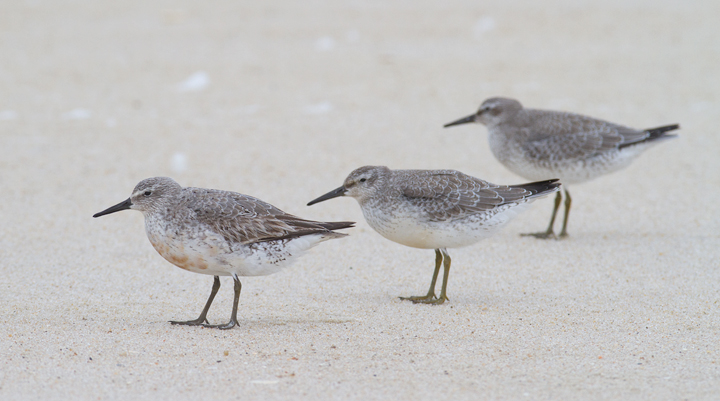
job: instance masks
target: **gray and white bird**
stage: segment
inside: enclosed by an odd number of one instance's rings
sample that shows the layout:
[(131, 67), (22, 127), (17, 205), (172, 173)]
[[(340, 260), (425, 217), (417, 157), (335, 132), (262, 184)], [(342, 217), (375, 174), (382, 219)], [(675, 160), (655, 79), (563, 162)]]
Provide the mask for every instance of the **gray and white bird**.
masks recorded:
[[(174, 324), (230, 329), (237, 324), (237, 313), (241, 284), (238, 276), (256, 276), (273, 274), (287, 266), (302, 253), (321, 242), (346, 236), (333, 230), (352, 227), (354, 222), (317, 222), (296, 217), (254, 197), (228, 191), (189, 187), (184, 188), (169, 177), (156, 177), (143, 180), (135, 187), (130, 198), (93, 216), (98, 217), (126, 209), (138, 210), (144, 214), (146, 234), (155, 250), (169, 262), (187, 271), (215, 276), (212, 291), (198, 319), (187, 321), (170, 321)], [(230, 321), (226, 324), (209, 325), (206, 316), (220, 285), (219, 276), (231, 276), (234, 281), (234, 302)]]
[[(558, 191), (560, 184), (553, 180), (510, 186), (498, 185), (452, 170), (392, 170), (384, 166), (365, 166), (354, 170), (345, 180), (342, 186), (308, 203), (310, 205), (340, 196), (350, 196), (357, 200), (368, 223), (373, 229), (389, 240), (411, 247), (436, 250), (436, 264), (429, 290), (426, 295), (400, 298), (418, 303), (441, 304), (447, 300), (447, 284), (451, 260), (446, 249), (468, 246), (491, 235), (536, 199)], [(441, 264), (444, 264), (444, 274), (440, 297), (435, 296), (435, 287)]]
[(488, 128), (490, 149), (496, 158), (511, 171), (528, 180), (537, 180), (557, 178), (562, 182), (565, 194), (565, 216), (559, 237), (555, 236), (553, 228), (556, 216), (563, 196), (558, 192), (549, 226), (545, 232), (526, 234), (539, 238), (563, 238), (567, 236), (567, 223), (572, 200), (566, 186), (588, 181), (605, 174), (611, 173), (626, 167), (640, 154), (651, 146), (677, 136), (666, 133), (680, 128), (677, 124), (642, 130), (635, 129), (591, 117), (565, 112), (524, 108), (518, 100), (496, 97), (484, 101), (476, 113), (444, 125), (446, 127), (469, 123), (482, 123)]

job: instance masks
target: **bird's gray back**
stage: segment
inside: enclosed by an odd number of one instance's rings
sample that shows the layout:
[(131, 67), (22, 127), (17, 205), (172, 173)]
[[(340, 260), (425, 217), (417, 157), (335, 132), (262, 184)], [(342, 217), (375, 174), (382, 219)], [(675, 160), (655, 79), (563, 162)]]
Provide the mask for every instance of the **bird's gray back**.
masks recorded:
[(442, 221), (460, 219), (477, 214), (488, 213), (499, 207), (506, 205), (523, 201), (533, 194), (529, 191), (522, 188), (497, 185), (465, 174), (454, 170), (394, 170), (392, 184), (396, 192), (396, 196), (402, 197), (406, 202), (426, 214), (429, 219), (435, 221)]
[(563, 112), (532, 109), (524, 109), (513, 122), (506, 127), (498, 127), (515, 135), (527, 157), (537, 160), (557, 161), (587, 158), (609, 151), (617, 150), (620, 146), (641, 141), (647, 137), (647, 132), (634, 129), (606, 121), (578, 114)]
[(268, 203), (248, 195), (227, 191), (191, 187), (184, 189), (181, 197), (175, 209), (178, 214), (185, 215), (187, 219), (202, 225), (223, 236), (227, 241), (246, 244), (251, 243), (282, 239), (323, 232), (342, 227), (336, 227), (331, 223), (318, 222), (302, 219), (287, 213)]

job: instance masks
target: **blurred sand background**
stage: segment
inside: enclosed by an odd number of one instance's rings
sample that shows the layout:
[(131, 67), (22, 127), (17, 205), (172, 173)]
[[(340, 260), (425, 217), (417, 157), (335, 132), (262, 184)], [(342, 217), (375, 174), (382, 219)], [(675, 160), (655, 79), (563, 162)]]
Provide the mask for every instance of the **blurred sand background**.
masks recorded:
[[(56, 399), (339, 399), (499, 399), (534, 400), (567, 399), (717, 399), (720, 389), (720, 134), (720, 1), (345, 1), (135, 1), (29, 1), (0, 2), (0, 367), (0, 400)], [(425, 293), (433, 268), (434, 251), (407, 248), (385, 240), (367, 226), (354, 199), (338, 199), (307, 208), (304, 203), (340, 185), (351, 169), (376, 163), (396, 168), (452, 168), (500, 184), (522, 183), (490, 154), (485, 127), (472, 125), (445, 131), (441, 125), (473, 112), (484, 98), (499, 95), (516, 97), (529, 107), (574, 111), (640, 128), (680, 122), (680, 138), (649, 150), (626, 170), (571, 189), (574, 201), (569, 240), (545, 242), (517, 235), (546, 228), (553, 200), (539, 201), (496, 236), (468, 248), (451, 250), (450, 302), (436, 308), (401, 302), (397, 296)], [(347, 239), (323, 243), (280, 274), (243, 280), (238, 327), (229, 331), (172, 326), (166, 321), (196, 318), (209, 292), (213, 278), (184, 272), (160, 258), (145, 237), (141, 213), (129, 211), (93, 220), (92, 214), (127, 198), (138, 180), (159, 175), (173, 176), (181, 185), (231, 190), (256, 196), (290, 213), (313, 219), (358, 221)], [(209, 316), (212, 323), (226, 322), (230, 315), (232, 286), (226, 278)]]

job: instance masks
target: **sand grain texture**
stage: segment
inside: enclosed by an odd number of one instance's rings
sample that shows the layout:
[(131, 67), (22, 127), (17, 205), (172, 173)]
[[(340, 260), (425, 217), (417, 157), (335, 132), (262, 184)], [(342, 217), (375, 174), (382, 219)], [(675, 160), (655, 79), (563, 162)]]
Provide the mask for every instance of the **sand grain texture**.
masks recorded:
[[(482, 4), (471, 1), (330, 2), (132, 2), (111, 3), (83, 1), (7, 2), (0, 5), (0, 325), (0, 399), (175, 399), (400, 399), (584, 399), (716, 399), (720, 389), (720, 146), (719, 3), (715, 1), (505, 2)], [(680, 122), (679, 138), (650, 149), (626, 170), (574, 187), (570, 240), (545, 242), (517, 235), (546, 227), (553, 199), (539, 201), (496, 236), (467, 248), (451, 250), (450, 302), (439, 307), (405, 304), (396, 297), (426, 292), (434, 253), (407, 248), (383, 239), (368, 227), (353, 199), (342, 199), (306, 208), (305, 203), (335, 187), (357, 166), (379, 164), (394, 168), (455, 169), (500, 184), (523, 183), (492, 157), (481, 125), (444, 131), (442, 124), (474, 110), (484, 98), (500, 95), (516, 98), (528, 107), (567, 110), (642, 128)], [(172, 326), (166, 321), (196, 318), (207, 296), (213, 278), (184, 272), (157, 256), (145, 236), (140, 213), (128, 211), (94, 220), (91, 215), (126, 198), (139, 179), (170, 175), (182, 185), (231, 190), (255, 196), (299, 217), (327, 221), (358, 220), (347, 239), (323, 243), (279, 275), (243, 279), (238, 328), (228, 331)], [(226, 279), (209, 314), (212, 323), (227, 321), (232, 285)]]

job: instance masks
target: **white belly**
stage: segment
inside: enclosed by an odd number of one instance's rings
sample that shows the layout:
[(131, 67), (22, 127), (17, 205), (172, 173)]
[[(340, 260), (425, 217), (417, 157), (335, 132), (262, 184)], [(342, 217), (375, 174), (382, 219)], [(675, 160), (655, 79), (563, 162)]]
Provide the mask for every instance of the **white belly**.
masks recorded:
[(552, 160), (542, 160), (534, 159), (522, 151), (519, 145), (505, 141), (491, 140), (490, 145), (492, 151), (495, 156), (503, 165), (516, 174), (530, 181), (535, 181), (558, 178), (562, 184), (571, 184), (582, 183), (627, 167), (635, 158), (652, 144), (640, 144), (618, 150), (612, 150), (592, 156), (581, 158), (559, 158)]
[(387, 239), (410, 247), (426, 249), (457, 248), (471, 245), (491, 235), (498, 229), (503, 226), (529, 204), (525, 203), (518, 205), (509, 205), (492, 213), (472, 215), (463, 219), (444, 221), (431, 221), (422, 216), (390, 214), (379, 212), (374, 208), (363, 208), (363, 212), (368, 223), (371, 227)]
[(237, 243), (230, 244), (220, 236), (209, 231), (198, 233), (192, 237), (185, 235), (172, 235), (154, 230), (150, 230), (146, 228), (148, 237), (152, 245), (161, 256), (171, 263), (185, 270), (202, 274), (222, 276), (229, 276), (234, 274), (240, 276), (256, 276), (273, 274), (292, 263), (298, 256), (317, 244), (330, 238), (333, 234), (314, 234), (291, 239), (258, 243), (246, 245)]

